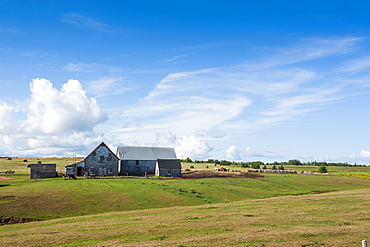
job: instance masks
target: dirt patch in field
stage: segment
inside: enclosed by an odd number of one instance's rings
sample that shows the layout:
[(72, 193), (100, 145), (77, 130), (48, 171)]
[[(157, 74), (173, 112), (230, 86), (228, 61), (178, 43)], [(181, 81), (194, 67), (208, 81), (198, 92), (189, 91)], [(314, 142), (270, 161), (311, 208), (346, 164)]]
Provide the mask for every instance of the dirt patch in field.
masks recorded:
[(0, 180), (6, 180), (11, 179), (13, 178), (5, 177), (0, 176)]
[(200, 171), (195, 171), (190, 173), (186, 173), (181, 176), (184, 178), (192, 179), (203, 178), (256, 178), (263, 177), (262, 175), (253, 173), (239, 172), (230, 172), (216, 171), (198, 170)]
[(25, 223), (30, 222), (37, 221), (39, 220), (27, 218), (18, 218), (10, 217), (8, 218), (0, 218), (0, 225), (5, 225), (21, 223)]

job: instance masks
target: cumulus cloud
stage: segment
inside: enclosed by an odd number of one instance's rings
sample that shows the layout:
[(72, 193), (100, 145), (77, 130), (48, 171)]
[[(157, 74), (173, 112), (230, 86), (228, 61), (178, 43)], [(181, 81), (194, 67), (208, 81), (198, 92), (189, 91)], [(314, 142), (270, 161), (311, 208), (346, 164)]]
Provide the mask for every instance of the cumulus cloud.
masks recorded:
[(79, 81), (75, 80), (68, 80), (68, 82), (63, 85), (61, 91), (54, 88), (51, 82), (45, 79), (34, 79), (30, 84), (30, 88), (32, 93), (30, 103), (27, 110), (28, 117), (23, 126), (27, 132), (37, 133), (52, 134), (68, 131), (89, 131), (97, 124), (107, 120), (107, 116), (100, 107), (99, 107), (95, 98), (88, 98)]
[(255, 151), (250, 147), (246, 147), (248, 148), (245, 148), (242, 154), (243, 157), (258, 156), (264, 156), (261, 152)]
[(4, 103), (0, 104), (0, 120), (1, 118), (0, 125), (0, 133), (4, 133), (9, 132), (12, 128), (12, 123), (13, 107), (8, 105), (6, 102), (2, 102)]
[(236, 149), (238, 148), (234, 145), (231, 146), (230, 145), (228, 149), (227, 147), (226, 154), (226, 159), (231, 160), (240, 160), (241, 158), (240, 154), (241, 152)]
[(370, 151), (369, 151), (363, 149), (360, 153), (360, 157), (365, 158), (370, 158)]
[(209, 146), (206, 142), (200, 139), (200, 138), (193, 134), (189, 135), (186, 135), (181, 137), (177, 140), (178, 144), (175, 148), (176, 153), (178, 158), (185, 159), (183, 158), (189, 157), (193, 159), (201, 159), (207, 157), (209, 152), (213, 150), (213, 148)]
[(157, 142), (161, 145), (173, 145), (175, 144), (177, 139), (176, 135), (177, 134), (168, 130), (162, 130), (164, 131), (159, 131), (155, 133), (157, 137)]
[[(278, 51), (274, 50), (274, 55), (269, 54), (262, 62), (252, 61), (248, 63), (225, 67), (202, 68), (192, 71), (183, 71), (168, 74), (151, 87), (149, 91), (130, 95), (130, 107), (111, 111), (109, 122), (101, 128), (103, 134), (97, 134), (94, 127), (106, 120), (107, 116), (98, 105), (95, 98), (87, 98), (85, 89), (89, 95), (107, 95), (118, 89), (122, 79), (121, 72), (117, 68), (95, 64), (68, 64), (64, 69), (74, 73), (98, 73), (102, 76), (95, 77), (94, 81), (85, 84), (84, 90), (77, 80), (69, 80), (59, 91), (46, 79), (34, 79), (30, 85), (32, 94), (26, 111), (27, 118), (21, 126), (20, 136), (1, 136), (2, 143), (9, 143), (15, 148), (23, 138), (27, 144), (25, 148), (36, 149), (41, 152), (47, 152), (38, 145), (49, 147), (64, 147), (54, 151), (59, 153), (63, 148), (74, 147), (79, 148), (78, 144), (87, 145), (80, 139), (96, 140), (94, 136), (109, 138), (114, 144), (119, 140), (138, 145), (156, 144), (175, 147), (179, 157), (184, 158), (202, 159), (208, 157), (213, 149), (207, 142), (212, 139), (212, 145), (237, 137), (248, 132), (269, 128), (305, 113), (322, 108), (326, 104), (342, 100), (350, 95), (358, 85), (355, 81), (366, 77), (369, 66), (368, 57), (351, 62), (340, 71), (338, 63), (325, 63), (325, 66), (316, 66), (317, 59), (328, 58), (335, 59), (335, 56), (349, 53), (360, 38), (321, 40), (311, 41), (299, 46)], [(88, 29), (97, 31), (105, 24), (97, 20), (90, 19), (78, 14), (70, 13), (64, 16), (64, 21)], [(226, 158), (235, 160), (269, 156), (253, 150), (249, 147), (239, 150), (235, 144), (226, 149)], [(0, 107), (0, 117), (5, 120), (0, 125), (0, 132), (8, 130), (12, 122), (11, 116), (14, 109), (8, 104), (2, 103)], [(220, 148), (214, 151), (221, 150), (218, 159), (225, 155), (225, 148)], [(368, 151), (364, 150), (356, 156), (368, 157)], [(175, 57), (167, 61), (176, 61), (181, 57)], [(135, 100), (136, 95), (144, 95), (139, 99)], [(361, 71), (361, 77), (354, 74)]]
[(54, 88), (52, 83), (45, 79), (34, 79), (30, 84), (31, 95), (29, 100), (23, 102), (24, 106), (19, 106), (20, 102), (15, 106), (5, 102), (0, 103), (0, 155), (45, 156), (63, 156), (77, 154), (84, 155), (86, 147), (91, 148), (105, 138), (101, 131), (95, 131), (95, 126), (107, 120), (107, 116), (103, 110), (99, 107), (95, 98), (88, 98), (79, 81), (75, 80), (70, 80), (62, 86), (60, 90)]
[(226, 150), (226, 159), (231, 160), (248, 160), (254, 157), (268, 157), (261, 153), (262, 152), (255, 151), (250, 147), (246, 147), (245, 149), (241, 150), (238, 149), (236, 145), (230, 145)]

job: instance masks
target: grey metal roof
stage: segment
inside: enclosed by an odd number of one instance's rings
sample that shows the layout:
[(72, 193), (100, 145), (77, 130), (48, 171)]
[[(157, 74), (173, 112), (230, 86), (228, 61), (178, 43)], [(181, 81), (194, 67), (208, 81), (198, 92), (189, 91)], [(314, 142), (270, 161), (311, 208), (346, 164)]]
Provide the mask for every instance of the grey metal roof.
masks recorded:
[(158, 159), (157, 163), (159, 168), (160, 169), (177, 169), (181, 170), (181, 163), (179, 159)]
[(174, 149), (175, 148), (159, 147), (144, 147), (124, 146), (120, 146), (118, 147), (117, 148), (117, 154), (116, 154), (120, 160), (147, 160), (168, 159), (177, 159)]

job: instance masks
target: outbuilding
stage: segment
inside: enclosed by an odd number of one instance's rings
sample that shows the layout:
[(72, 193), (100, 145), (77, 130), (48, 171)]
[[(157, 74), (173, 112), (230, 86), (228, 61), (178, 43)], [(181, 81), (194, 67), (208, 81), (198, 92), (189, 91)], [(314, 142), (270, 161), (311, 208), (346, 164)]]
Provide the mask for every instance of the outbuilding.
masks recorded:
[(77, 163), (65, 166), (65, 173), (67, 176), (70, 175), (80, 176), (87, 175), (85, 167), (85, 160), (83, 160)]
[(37, 164), (31, 164), (26, 167), (29, 167), (30, 169), (30, 177), (31, 179), (46, 178), (53, 178), (57, 176), (56, 169), (56, 164), (45, 164), (39, 163)]
[(175, 177), (181, 177), (181, 163), (179, 159), (158, 159), (156, 162), (155, 174), (156, 176)]

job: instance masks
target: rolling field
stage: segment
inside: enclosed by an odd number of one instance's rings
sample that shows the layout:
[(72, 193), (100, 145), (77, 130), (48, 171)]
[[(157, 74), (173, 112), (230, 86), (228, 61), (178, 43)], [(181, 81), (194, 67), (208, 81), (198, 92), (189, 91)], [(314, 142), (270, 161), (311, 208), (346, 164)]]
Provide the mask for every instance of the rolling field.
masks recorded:
[(279, 197), (263, 199), (258, 199), (198, 206), (187, 206), (156, 209), (137, 210), (125, 212), (117, 212), (44, 221), (10, 225), (0, 227), (0, 246), (267, 246), (361, 246), (361, 240), (369, 237), (370, 217), (369, 208), (370, 204), (369, 189), (333, 192), (323, 194)]
[[(251, 178), (162, 179), (154, 178), (112, 178), (68, 180), (61, 178), (30, 180), (28, 169), (22, 160), (0, 160), (0, 172), (7, 170), (16, 170), (14, 174), (5, 174), (13, 179), (0, 181), (0, 216), (37, 219), (42, 221), (20, 224), (0, 226), (0, 246), (200, 246), (287, 246), (359, 246), (362, 239), (368, 238), (368, 230), (370, 225), (369, 198), (370, 179), (362, 175), (370, 173), (368, 167), (345, 168), (329, 167), (331, 174), (323, 175), (279, 174), (263, 174), (263, 177)], [(64, 165), (72, 163), (67, 159), (55, 159), (50, 162), (43, 161), (43, 163), (57, 163), (58, 171), (63, 171)], [(204, 169), (205, 164), (199, 164), (195, 169)], [(317, 169), (317, 166), (306, 169)], [(187, 169), (188, 164), (182, 166)], [(355, 174), (362, 174), (361, 178)]]

